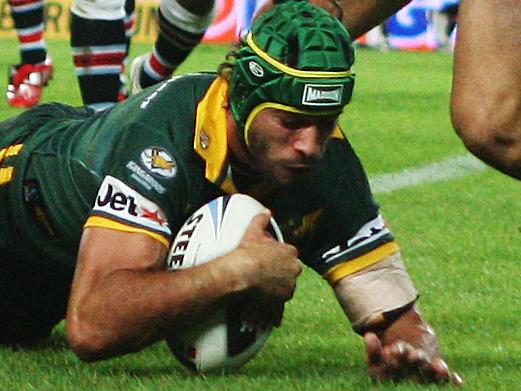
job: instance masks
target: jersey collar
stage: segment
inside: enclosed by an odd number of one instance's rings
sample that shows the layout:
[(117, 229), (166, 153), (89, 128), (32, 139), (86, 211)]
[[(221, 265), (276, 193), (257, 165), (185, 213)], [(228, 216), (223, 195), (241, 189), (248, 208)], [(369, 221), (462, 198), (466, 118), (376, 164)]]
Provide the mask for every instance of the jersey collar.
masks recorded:
[(211, 84), (203, 98), (197, 106), (194, 143), (194, 150), (204, 159), (206, 164), (205, 175), (207, 179), (213, 183), (217, 182), (224, 175), (227, 168), (227, 157), (228, 153), (227, 136), (228, 83), (223, 78), (217, 77)]

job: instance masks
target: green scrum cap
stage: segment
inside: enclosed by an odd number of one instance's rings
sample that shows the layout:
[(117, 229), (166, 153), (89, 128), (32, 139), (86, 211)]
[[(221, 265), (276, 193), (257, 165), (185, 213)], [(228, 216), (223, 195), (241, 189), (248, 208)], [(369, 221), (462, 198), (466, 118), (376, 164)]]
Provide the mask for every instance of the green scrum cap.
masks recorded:
[(347, 31), (340, 21), (331, 16), (328, 12), (305, 1), (292, 0), (277, 5), (262, 15), (254, 22), (251, 32), (247, 35), (244, 43), (237, 51), (230, 84), (230, 104), (232, 113), (240, 132), (248, 143), (248, 131), (253, 119), (262, 109), (270, 107), (310, 115), (325, 115), (340, 114), (351, 98), (354, 84), (354, 73), (350, 70), (355, 58), (351, 39)]

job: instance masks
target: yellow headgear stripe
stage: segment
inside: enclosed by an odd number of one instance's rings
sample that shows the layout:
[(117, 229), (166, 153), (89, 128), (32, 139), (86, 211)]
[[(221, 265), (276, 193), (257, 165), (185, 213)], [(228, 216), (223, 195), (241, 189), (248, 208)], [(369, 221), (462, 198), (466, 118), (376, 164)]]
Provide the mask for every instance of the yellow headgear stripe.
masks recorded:
[(271, 102), (264, 102), (255, 107), (250, 113), (247, 118), (244, 129), (244, 139), (247, 145), (249, 145), (249, 129), (253, 120), (258, 113), (264, 109), (271, 108), (299, 114), (314, 116), (339, 115), (341, 112), (341, 110), (315, 111), (309, 111), (303, 110), (290, 106), (284, 105), (279, 103)]
[(272, 57), (264, 51), (254, 42), (253, 37), (251, 32), (246, 36), (246, 41), (249, 47), (260, 57), (274, 67), (283, 72), (287, 74), (295, 77), (308, 78), (344, 78), (355, 74), (349, 69), (345, 71), (308, 71), (295, 69), (288, 66), (280, 62)]

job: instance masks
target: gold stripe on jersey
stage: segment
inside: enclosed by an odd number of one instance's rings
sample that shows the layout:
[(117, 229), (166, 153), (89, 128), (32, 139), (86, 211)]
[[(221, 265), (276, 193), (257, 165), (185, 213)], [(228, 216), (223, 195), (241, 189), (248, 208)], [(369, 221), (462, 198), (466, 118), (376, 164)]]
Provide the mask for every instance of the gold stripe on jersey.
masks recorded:
[(0, 150), (0, 163), (6, 158), (18, 155), (22, 149), (23, 148), (23, 144), (18, 144), (4, 148)]
[(206, 161), (206, 169), (205, 176), (210, 182), (215, 182), (223, 175), (223, 171), (226, 167), (228, 149), (227, 140), (227, 132), (228, 82), (219, 77), (213, 81), (205, 95), (197, 107), (194, 143), (194, 150)]
[(340, 127), (337, 125), (334, 130), (331, 136), (329, 137), (332, 138), (341, 139), (345, 139), (345, 137)]
[(399, 251), (398, 245), (395, 241), (391, 241), (359, 257), (347, 261), (334, 267), (325, 273), (324, 277), (332, 286), (345, 277), (355, 273), (382, 260), (395, 252)]
[(6, 183), (11, 181), (12, 177), (13, 177), (14, 169), (13, 167), (8, 167), (4, 168), (0, 168), (0, 185), (2, 185)]
[(90, 216), (84, 225), (84, 228), (96, 227), (105, 228), (131, 233), (137, 233), (144, 234), (157, 240), (162, 243), (165, 247), (170, 248), (170, 240), (166, 237), (160, 234), (148, 230), (143, 228), (140, 228), (128, 225), (112, 220), (108, 218), (97, 216)]
[[(0, 150), (0, 164), (7, 158), (11, 157), (16, 156), (20, 153), (23, 147), (23, 144), (18, 144), (11, 146), (7, 147)], [(8, 166), (0, 169), (0, 185), (3, 185), (11, 181), (14, 174), (14, 169), (12, 166)]]
[(302, 224), (298, 227), (292, 230), (292, 237), (296, 240), (302, 240), (309, 231), (313, 226), (321, 215), (324, 209), (320, 209), (313, 212), (307, 214), (303, 216), (302, 220)]

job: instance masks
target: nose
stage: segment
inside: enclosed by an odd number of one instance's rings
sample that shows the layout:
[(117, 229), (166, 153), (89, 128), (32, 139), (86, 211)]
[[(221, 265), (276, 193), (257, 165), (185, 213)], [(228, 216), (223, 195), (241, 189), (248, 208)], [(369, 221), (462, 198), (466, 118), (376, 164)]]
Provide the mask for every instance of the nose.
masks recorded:
[(307, 157), (319, 157), (321, 153), (322, 149), (322, 142), (319, 136), (319, 132), (317, 126), (314, 125), (299, 129), (296, 133), (293, 144), (293, 148), (301, 153)]

